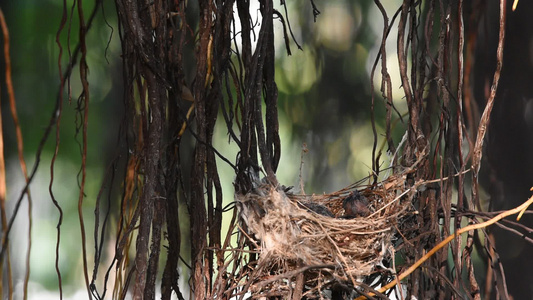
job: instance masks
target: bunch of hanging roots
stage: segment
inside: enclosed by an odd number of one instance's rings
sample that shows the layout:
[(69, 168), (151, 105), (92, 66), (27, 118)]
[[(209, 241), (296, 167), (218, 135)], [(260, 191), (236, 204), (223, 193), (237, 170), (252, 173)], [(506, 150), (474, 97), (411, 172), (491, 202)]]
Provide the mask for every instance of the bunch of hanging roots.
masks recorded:
[[(274, 187), (268, 184), (258, 184), (254, 191), (244, 195), (235, 195), (241, 221), (241, 229), (259, 254), (254, 270), (245, 285), (255, 298), (274, 296), (289, 298), (293, 290), (304, 290), (303, 297), (314, 298), (338, 284), (357, 288), (362, 286), (368, 277), (387, 269), (394, 251), (392, 245), (398, 230), (398, 225), (405, 216), (412, 215), (411, 202), (416, 194), (413, 188), (406, 190), (406, 181), (409, 174), (405, 173), (391, 176), (383, 182), (358, 188), (352, 186), (330, 194), (318, 195), (295, 195), (283, 186)], [(358, 211), (354, 214), (349, 205), (349, 201), (357, 201)]]

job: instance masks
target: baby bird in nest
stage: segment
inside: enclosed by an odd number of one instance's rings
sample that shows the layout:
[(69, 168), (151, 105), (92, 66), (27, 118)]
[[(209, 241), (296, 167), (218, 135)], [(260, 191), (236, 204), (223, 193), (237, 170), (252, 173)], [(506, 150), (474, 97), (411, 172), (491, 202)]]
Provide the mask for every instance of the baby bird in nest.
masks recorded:
[(370, 212), (368, 199), (356, 190), (355, 190), (343, 200), (343, 207), (345, 211), (345, 218), (365, 217), (371, 214)]
[(329, 217), (334, 217), (333, 213), (326, 207), (317, 203), (309, 202), (302, 205), (307, 209), (307, 210), (312, 211), (318, 214)]

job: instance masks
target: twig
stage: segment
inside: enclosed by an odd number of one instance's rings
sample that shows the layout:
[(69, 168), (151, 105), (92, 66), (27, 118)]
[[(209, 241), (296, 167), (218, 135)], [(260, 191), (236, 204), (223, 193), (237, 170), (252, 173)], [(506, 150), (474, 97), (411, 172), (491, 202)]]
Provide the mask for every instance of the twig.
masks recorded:
[(255, 285), (258, 287), (262, 287), (267, 285), (280, 279), (290, 278), (295, 276), (306, 271), (314, 269), (335, 269), (335, 265), (313, 265), (311, 266), (305, 266), (298, 269), (277, 275), (264, 280), (262, 280)]
[(305, 195), (303, 179), (302, 173), (304, 162), (304, 154), (308, 152), (308, 149), (306, 143), (303, 143), (302, 146), (301, 157), (299, 173), (299, 180), (300, 190), (302, 195)]

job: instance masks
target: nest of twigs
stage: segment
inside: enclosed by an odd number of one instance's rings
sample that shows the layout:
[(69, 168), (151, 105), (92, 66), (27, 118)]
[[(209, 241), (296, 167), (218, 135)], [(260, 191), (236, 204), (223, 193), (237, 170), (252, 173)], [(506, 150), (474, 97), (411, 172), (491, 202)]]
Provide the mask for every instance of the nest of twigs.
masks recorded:
[[(354, 287), (360, 286), (366, 277), (378, 272), (391, 257), (392, 238), (396, 232), (396, 225), (409, 208), (410, 199), (413, 195), (405, 194), (405, 176), (392, 176), (381, 183), (363, 188), (350, 187), (330, 194), (318, 195), (295, 195), (283, 187), (273, 187), (267, 184), (260, 185), (251, 193), (236, 196), (243, 231), (260, 253), (252, 275), (246, 285), (254, 298), (269, 295), (275, 295), (288, 298), (298, 284), (308, 298), (321, 295), (324, 290), (331, 290), (337, 282)], [(357, 216), (348, 211), (347, 204), (348, 197), (359, 197), (365, 205)]]

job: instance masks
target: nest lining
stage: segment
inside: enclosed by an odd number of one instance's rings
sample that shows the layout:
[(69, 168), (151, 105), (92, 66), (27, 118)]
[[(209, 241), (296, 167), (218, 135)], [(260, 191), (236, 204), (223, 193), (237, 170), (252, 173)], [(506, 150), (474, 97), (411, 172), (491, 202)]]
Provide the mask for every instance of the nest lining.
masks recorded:
[[(365, 277), (375, 273), (377, 265), (382, 265), (384, 259), (389, 259), (389, 249), (395, 226), (401, 216), (406, 210), (408, 201), (398, 201), (396, 197), (406, 181), (390, 179), (376, 188), (360, 191), (369, 201), (369, 206), (372, 213), (369, 217), (346, 218), (342, 202), (355, 188), (347, 189), (326, 195), (294, 195), (286, 192), (280, 187), (273, 187), (267, 184), (261, 185), (252, 192), (245, 195), (235, 195), (241, 220), (248, 235), (253, 237), (260, 246), (260, 254), (256, 269), (256, 281), (262, 277), (291, 272), (305, 266), (309, 267), (305, 273), (306, 285), (321, 286), (332, 280), (336, 280), (350, 282), (354, 285)], [(306, 207), (310, 204), (319, 204), (331, 211), (331, 216), (318, 214)], [(286, 280), (270, 284), (268, 290), (286, 290), (282, 286), (288, 284)], [(262, 285), (255, 291), (259, 293), (267, 287)], [(312, 266), (318, 267), (312, 271)], [(319, 266), (329, 266), (324, 269)]]

